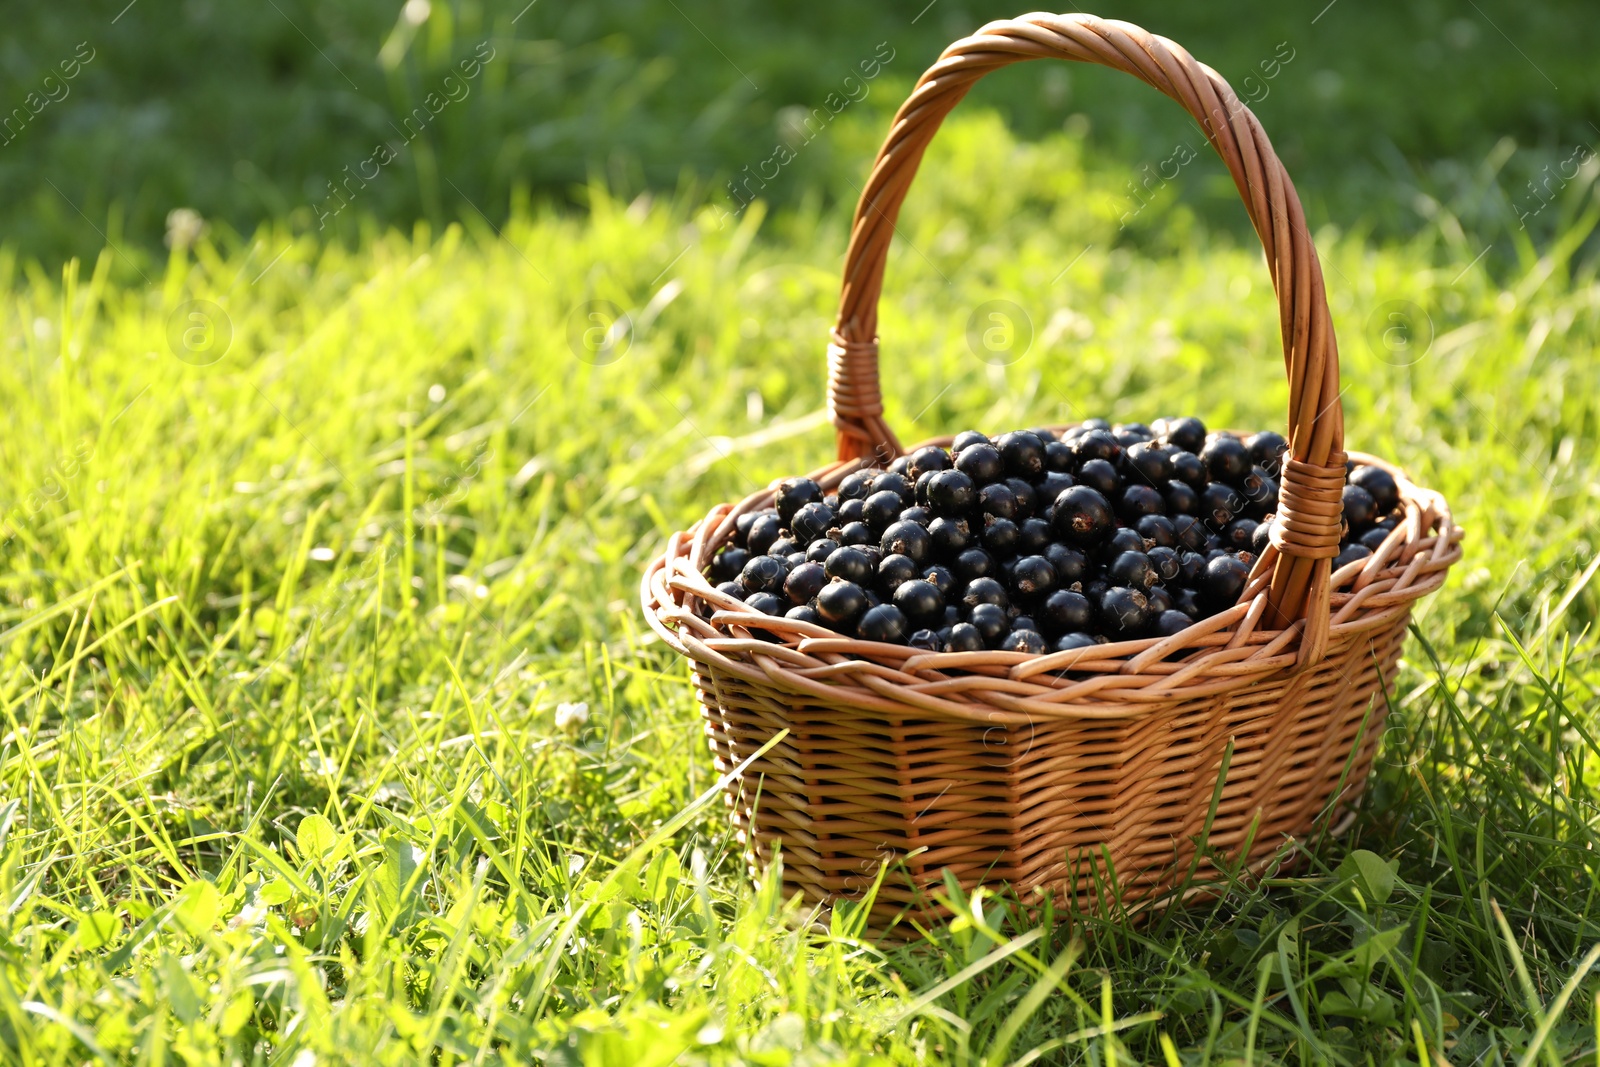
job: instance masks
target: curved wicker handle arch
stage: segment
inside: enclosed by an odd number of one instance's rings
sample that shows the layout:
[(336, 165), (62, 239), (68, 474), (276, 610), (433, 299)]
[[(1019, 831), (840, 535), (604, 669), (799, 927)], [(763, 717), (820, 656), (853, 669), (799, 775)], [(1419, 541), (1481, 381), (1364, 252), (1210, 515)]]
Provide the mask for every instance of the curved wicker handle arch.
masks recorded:
[(1222, 77), (1173, 42), (1130, 24), (1086, 15), (1034, 13), (991, 23), (945, 49), (897, 113), (856, 208), (844, 271), (840, 305), (829, 348), (829, 410), (837, 429), (840, 460), (900, 454), (901, 444), (884, 421), (878, 371), (877, 310), (887, 253), (899, 211), (926, 148), (945, 117), (983, 74), (1021, 60), (1052, 58), (1104, 65), (1138, 77), (1184, 106), (1228, 168), (1264, 248), (1280, 310), (1280, 328), (1289, 383), (1288, 432), (1291, 453), (1284, 466), (1274, 547), (1267, 607), (1277, 625), (1308, 618), (1301, 661), (1320, 660), (1327, 636), (1330, 559), (1338, 553), (1345, 460), (1337, 351), (1319, 263), (1295, 189), (1258, 122)]

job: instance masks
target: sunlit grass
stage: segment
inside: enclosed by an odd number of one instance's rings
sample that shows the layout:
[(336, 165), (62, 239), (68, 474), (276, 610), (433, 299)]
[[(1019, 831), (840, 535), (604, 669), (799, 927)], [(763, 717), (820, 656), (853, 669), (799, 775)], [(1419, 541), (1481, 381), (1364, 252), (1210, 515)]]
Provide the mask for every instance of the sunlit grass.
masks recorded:
[[(1264, 881), (1244, 880), (1197, 908), (1129, 923), (1114, 915), (1019, 919), (994, 895), (957, 902), (961, 918), (914, 947), (874, 947), (840, 914), (829, 933), (805, 933), (771, 877), (752, 887), (724, 820), (684, 668), (649, 637), (635, 606), (638, 573), (666, 536), (717, 502), (830, 458), (821, 358), (847, 221), (802, 210), (726, 221), (681, 202), (613, 202), (596, 188), (586, 218), (527, 213), (503, 231), (375, 233), (356, 247), (326, 246), (269, 226), (241, 247), (201, 245), (145, 280), (113, 251), (60, 277), (6, 263), (0, 483), (6, 501), (0, 709), (0, 1059), (26, 1064), (384, 1062), (1221, 1062), (1573, 1061), (1593, 1056), (1597, 903), (1595, 559), (1600, 285), (1569, 253), (1504, 244), (1488, 258), (1446, 220), (1402, 246), (1326, 233), (1322, 247), (1344, 359), (1349, 444), (1389, 456), (1450, 497), (1470, 537), (1453, 581), (1418, 613), (1372, 789), (1353, 830)], [(1264, 263), (1166, 206), (1118, 234), (1117, 176), (1084, 170), (1070, 141), (1018, 147), (981, 115), (952, 125), (906, 209), (881, 325), (891, 422), (904, 438), (1099, 414), (1128, 418), (1194, 411), (1216, 425), (1276, 426), (1287, 402)], [(969, 310), (999, 296), (1027, 308), (1038, 339), (1021, 362), (994, 369), (966, 351)], [(614, 363), (580, 361), (568, 343), (573, 308), (600, 299), (629, 311), (634, 327)], [(174, 356), (168, 320), (188, 300), (213, 301), (232, 329), (228, 350)], [(1409, 301), (1431, 321), (1432, 346), (1400, 357), (1367, 338), (1387, 301)], [(791, 426), (754, 452), (736, 443), (775, 425)]]

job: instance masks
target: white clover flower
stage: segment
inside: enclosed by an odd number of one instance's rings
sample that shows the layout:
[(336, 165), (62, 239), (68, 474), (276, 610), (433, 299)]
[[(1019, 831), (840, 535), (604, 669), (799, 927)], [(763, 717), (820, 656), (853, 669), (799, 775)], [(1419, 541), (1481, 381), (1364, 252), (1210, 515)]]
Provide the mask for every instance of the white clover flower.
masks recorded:
[(555, 716), (555, 724), (557, 729), (570, 735), (576, 735), (588, 721), (589, 711), (587, 702), (578, 702), (574, 703), (564, 702), (557, 705)]

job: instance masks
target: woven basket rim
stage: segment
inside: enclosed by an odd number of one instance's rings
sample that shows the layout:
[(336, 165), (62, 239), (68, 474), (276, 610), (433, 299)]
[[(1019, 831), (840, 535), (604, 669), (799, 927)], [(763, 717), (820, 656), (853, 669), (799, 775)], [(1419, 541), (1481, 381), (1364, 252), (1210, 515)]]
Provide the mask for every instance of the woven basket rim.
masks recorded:
[[(703, 572), (704, 564), (732, 535), (737, 515), (769, 505), (776, 481), (737, 502), (720, 504), (687, 530), (675, 534), (646, 570), (640, 592), (647, 621), (672, 649), (695, 660), (714, 660), (730, 670), (814, 699), (826, 699), (832, 681), (852, 691), (837, 698), (841, 706), (915, 710), (998, 723), (1029, 721), (1035, 716), (1124, 718), (1153, 711), (1211, 685), (1231, 689), (1256, 677), (1295, 667), (1304, 620), (1278, 629), (1264, 623), (1271, 548), (1258, 559), (1239, 604), (1168, 637), (1145, 638), (1044, 655), (993, 651), (970, 653), (930, 652), (843, 636), (819, 626), (764, 615), (717, 591)], [(1400, 466), (1367, 453), (1350, 453), (1353, 461), (1387, 470), (1399, 483), (1405, 518), (1374, 554), (1333, 573), (1329, 623), (1330, 648), (1377, 628), (1441, 585), (1449, 567), (1460, 558), (1463, 533), (1441, 494), (1416, 484)], [(809, 474), (829, 488), (868, 462), (860, 459), (833, 463)], [(909, 446), (946, 445), (954, 438), (946, 434)], [(962, 711), (962, 698), (981, 695), (981, 707)], [(716, 610), (705, 619), (690, 601), (703, 602)], [(754, 628), (783, 637), (779, 642), (750, 634)]]

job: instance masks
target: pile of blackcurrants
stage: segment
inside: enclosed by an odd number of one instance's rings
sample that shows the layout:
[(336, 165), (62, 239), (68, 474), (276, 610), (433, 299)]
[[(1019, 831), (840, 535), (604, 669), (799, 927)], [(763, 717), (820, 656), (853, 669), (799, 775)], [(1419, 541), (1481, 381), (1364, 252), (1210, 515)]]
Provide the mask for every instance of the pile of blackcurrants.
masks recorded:
[[(844, 478), (832, 494), (807, 477), (780, 482), (773, 507), (740, 515), (733, 538), (708, 566), (719, 591), (762, 613), (816, 624), (851, 637), (946, 652), (997, 650), (1039, 654), (1122, 640), (1171, 635), (1238, 602), (1254, 560), (1268, 543), (1286, 440), (1266, 431), (1244, 439), (1187, 417), (1116, 425), (1091, 419), (1060, 434), (1041, 428), (1006, 433), (992, 439), (973, 430), (957, 435), (951, 448), (925, 446), (881, 469), (861, 469)], [(1387, 470), (1353, 465), (1343, 494), (1347, 534), (1334, 568), (1371, 555), (1399, 520), (1400, 488)]]

